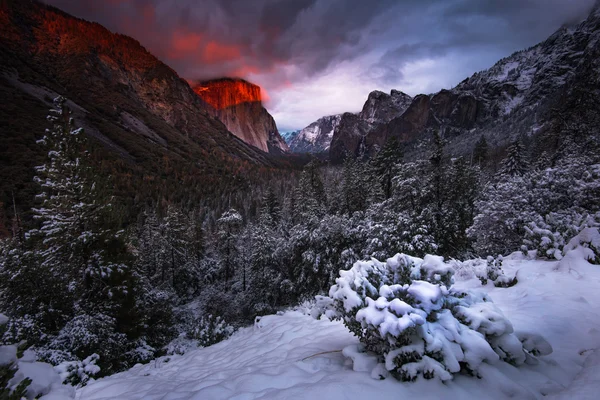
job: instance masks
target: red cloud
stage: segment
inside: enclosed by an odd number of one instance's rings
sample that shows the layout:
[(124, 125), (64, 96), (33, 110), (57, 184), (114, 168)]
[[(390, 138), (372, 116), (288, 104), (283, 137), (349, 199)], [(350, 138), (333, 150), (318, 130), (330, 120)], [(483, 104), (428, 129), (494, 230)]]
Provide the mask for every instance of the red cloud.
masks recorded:
[(211, 64), (232, 61), (240, 58), (241, 54), (240, 47), (233, 45), (220, 44), (215, 41), (209, 41), (204, 47), (202, 54), (202, 60), (206, 63)]
[(172, 39), (167, 54), (169, 58), (176, 60), (186, 58), (198, 52), (202, 42), (202, 35), (195, 33), (183, 33), (179, 31), (175, 31), (172, 35)]
[(191, 59), (204, 64), (220, 64), (241, 59), (241, 50), (239, 46), (220, 43), (213, 39), (206, 40), (204, 34), (193, 32), (174, 31), (172, 35), (170, 43), (166, 53), (168, 58), (174, 60)]

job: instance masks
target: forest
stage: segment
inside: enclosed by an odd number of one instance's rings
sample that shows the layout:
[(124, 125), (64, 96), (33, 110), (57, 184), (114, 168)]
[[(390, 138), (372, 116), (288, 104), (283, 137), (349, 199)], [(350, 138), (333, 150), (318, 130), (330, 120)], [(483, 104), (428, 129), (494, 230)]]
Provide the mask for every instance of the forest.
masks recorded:
[(349, 269), (359, 260), (382, 260), (402, 252), (419, 258), (431, 253), (457, 260), (491, 256), (492, 273), (482, 279), (500, 285), (514, 285), (493, 267), (501, 264), (503, 254), (536, 250), (539, 258), (560, 259), (567, 241), (587, 227), (600, 226), (600, 151), (593, 137), (560, 127), (518, 140), (508, 147), (502, 160), (491, 159), (486, 138), (482, 136), (468, 157), (449, 157), (442, 132), (434, 132), (427, 160), (404, 162), (402, 145), (391, 139), (372, 160), (362, 156), (335, 167), (314, 159), (301, 171), (289, 170), (272, 175), (267, 181), (254, 177), (236, 191), (227, 186), (214, 198), (200, 203), (170, 201), (157, 197), (132, 205), (129, 193), (122, 193), (90, 154), (90, 142), (82, 129), (75, 126), (64, 98), (58, 98), (48, 117), (49, 128), (38, 144), (48, 152), (46, 162), (35, 169), (36, 192), (30, 218), (24, 221), (15, 212), (11, 235), (0, 242), (0, 308), (8, 318), (0, 338), (3, 344), (21, 343), (35, 350), (40, 360), (66, 367), (69, 383), (83, 384), (93, 375), (108, 375), (166, 354), (181, 354), (194, 347), (211, 345), (228, 337), (234, 330), (252, 323), (257, 317), (312, 301), (316, 295), (326, 294), (341, 270)]

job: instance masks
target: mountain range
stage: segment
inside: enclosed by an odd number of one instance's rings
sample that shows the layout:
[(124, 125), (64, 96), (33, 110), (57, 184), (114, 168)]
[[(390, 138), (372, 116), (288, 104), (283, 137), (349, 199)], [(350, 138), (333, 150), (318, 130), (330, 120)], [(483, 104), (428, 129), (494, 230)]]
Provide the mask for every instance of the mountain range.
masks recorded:
[(323, 117), (301, 130), (286, 135), (288, 143), (280, 136), (275, 121), (262, 104), (261, 88), (239, 78), (222, 78), (190, 84), (149, 52), (135, 39), (109, 31), (101, 25), (80, 19), (37, 1), (8, 0), (0, 3), (0, 94), (3, 100), (0, 116), (2, 146), (0, 150), (0, 203), (9, 204), (14, 193), (18, 204), (31, 197), (33, 168), (46, 155), (35, 143), (47, 127), (45, 116), (57, 94), (67, 97), (76, 121), (101, 147), (99, 158), (126, 177), (133, 173), (146, 182), (194, 176), (194, 182), (217, 180), (224, 176), (236, 177), (243, 170), (286, 167), (299, 161), (287, 153), (326, 153), (334, 163), (363, 152), (373, 156), (392, 136), (405, 144), (405, 157), (414, 159), (426, 156), (433, 131), (440, 131), (447, 142), (449, 151), (456, 155), (470, 154), (475, 142), (485, 135), (491, 147), (501, 147), (518, 138), (553, 129), (558, 124), (573, 126), (595, 118), (599, 98), (600, 12), (597, 6), (581, 24), (561, 28), (542, 43), (504, 58), (487, 70), (475, 74), (451, 89), (412, 97), (398, 90), (385, 93), (377, 90), (370, 93), (361, 111)]
[[(371, 155), (375, 154), (389, 138), (394, 137), (406, 145), (408, 158), (424, 157), (433, 130), (439, 130), (447, 142), (449, 150), (456, 155), (469, 154), (477, 140), (484, 136), (492, 147), (502, 147), (519, 137), (529, 136), (550, 129), (556, 123), (565, 123), (564, 116), (575, 122), (584, 113), (588, 119), (593, 117), (590, 111), (598, 108), (598, 69), (600, 46), (600, 9), (597, 5), (586, 20), (576, 25), (562, 27), (543, 42), (502, 59), (489, 69), (474, 74), (451, 89), (444, 89), (432, 94), (420, 94), (413, 98), (393, 89), (390, 95), (377, 91), (371, 92), (360, 113), (344, 113), (333, 132), (317, 128), (323, 123), (321, 119), (305, 128), (290, 143), (291, 150), (298, 152), (319, 152), (328, 151), (330, 160), (335, 163), (364, 151)], [(319, 144), (306, 146), (304, 142)]]

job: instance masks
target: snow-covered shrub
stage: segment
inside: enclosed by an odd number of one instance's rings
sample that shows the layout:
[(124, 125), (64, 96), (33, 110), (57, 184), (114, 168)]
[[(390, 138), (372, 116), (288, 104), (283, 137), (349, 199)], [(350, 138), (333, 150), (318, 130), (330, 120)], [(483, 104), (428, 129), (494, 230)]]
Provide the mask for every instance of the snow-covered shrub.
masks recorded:
[(181, 322), (178, 328), (180, 332), (179, 336), (166, 345), (164, 349), (167, 354), (185, 354), (188, 350), (200, 347), (206, 347), (217, 343), (228, 338), (235, 330), (233, 326), (227, 324), (222, 317), (209, 314), (198, 316), (193, 310), (185, 310), (180, 314)]
[(194, 320), (192, 324), (188, 328), (185, 333), (187, 338), (191, 339), (196, 341), (198, 346), (202, 347), (206, 347), (217, 343), (228, 338), (234, 332), (234, 328), (226, 323), (220, 316), (214, 316), (210, 314)]
[(429, 255), (422, 259), (399, 254), (383, 263), (376, 260), (356, 262), (350, 270), (340, 272), (340, 276), (330, 290), (329, 295), (333, 300), (336, 313), (334, 317), (340, 318), (352, 333), (356, 334), (367, 350), (379, 355), (389, 373), (400, 380), (413, 381), (420, 375), (427, 379), (436, 377), (444, 381), (452, 378), (452, 374), (462, 371), (475, 374), (483, 362), (494, 363), (501, 359), (519, 366), (529, 359), (536, 355), (525, 347), (513, 332), (513, 327), (500, 310), (484, 295), (458, 291), (451, 288), (454, 270), (441, 257)]
[[(75, 393), (72, 387), (62, 385), (61, 378), (51, 365), (43, 362), (37, 362), (35, 352), (26, 349), (27, 345), (23, 342), (18, 345), (8, 345), (0, 346), (0, 400), (15, 400), (41, 398), (51, 398), (55, 400), (66, 400), (74, 398)], [(0, 332), (5, 329), (8, 319), (0, 313)]]
[(491, 256), (488, 256), (487, 261), (487, 266), (485, 271), (485, 275), (480, 275), (478, 276), (482, 284), (482, 285), (486, 285), (489, 281), (493, 282), (494, 286), (507, 288), (513, 286), (518, 282), (516, 277), (511, 278), (507, 277), (502, 269), (503, 258), (500, 254), (499, 256), (495, 258)]
[[(18, 371), (18, 359), (21, 358), (23, 349), (16, 346), (10, 346), (0, 346), (0, 399), (18, 400), (25, 396), (28, 386), (31, 384), (32, 380), (28, 378), (24, 379), (19, 382), (15, 382), (15, 376)], [(6, 329), (8, 318), (1, 314), (0, 315), (0, 333), (3, 333)]]
[(54, 339), (46, 347), (49, 349), (58, 349), (71, 354), (74, 356), (69, 361), (82, 360), (95, 353), (99, 353), (99, 363), (103, 370), (105, 366), (110, 367), (112, 363), (121, 359), (125, 351), (127, 343), (127, 339), (126, 335), (115, 331), (114, 324), (114, 319), (103, 314), (90, 315), (84, 314), (76, 317), (69, 321)]
[(583, 258), (593, 264), (600, 265), (600, 233), (598, 228), (584, 228), (579, 234), (572, 238), (564, 248), (564, 253), (565, 255), (573, 251), (578, 251), (582, 252)]
[(59, 374), (63, 382), (73, 386), (82, 387), (86, 385), (89, 381), (100, 372), (100, 368), (96, 364), (99, 358), (98, 354), (93, 354), (82, 361), (66, 361), (56, 366), (55, 369)]
[(531, 250), (537, 250), (537, 256), (560, 260), (563, 256), (563, 249), (569, 239), (575, 236), (584, 229), (590, 227), (596, 227), (600, 226), (600, 213), (592, 214), (580, 213), (573, 209), (570, 210), (550, 213), (543, 218), (539, 216), (532, 222), (526, 224), (524, 243), (521, 249), (525, 253)]

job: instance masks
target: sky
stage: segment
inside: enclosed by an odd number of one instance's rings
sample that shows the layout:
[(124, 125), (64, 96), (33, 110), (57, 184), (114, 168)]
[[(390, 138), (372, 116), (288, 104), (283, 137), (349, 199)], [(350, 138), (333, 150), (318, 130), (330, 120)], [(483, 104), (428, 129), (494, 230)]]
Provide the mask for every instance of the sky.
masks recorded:
[(451, 88), (475, 72), (488, 68), (502, 58), (542, 41), (563, 25), (576, 23), (585, 18), (596, 0), (171, 0), (45, 0), (51, 4), (80, 18), (101, 23), (112, 31), (132, 36), (189, 82), (226, 76), (241, 77), (263, 87), (263, 101), (282, 132), (303, 128), (323, 115), (360, 111), (370, 91), (396, 89), (412, 95), (435, 92), (443, 88)]

